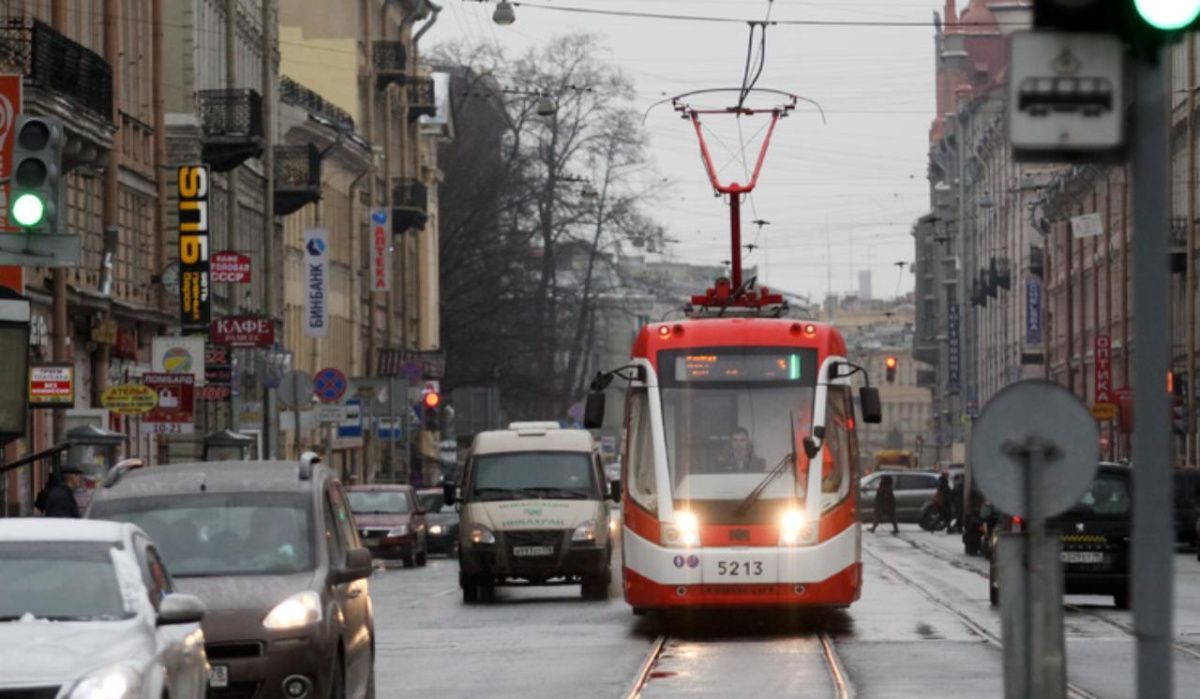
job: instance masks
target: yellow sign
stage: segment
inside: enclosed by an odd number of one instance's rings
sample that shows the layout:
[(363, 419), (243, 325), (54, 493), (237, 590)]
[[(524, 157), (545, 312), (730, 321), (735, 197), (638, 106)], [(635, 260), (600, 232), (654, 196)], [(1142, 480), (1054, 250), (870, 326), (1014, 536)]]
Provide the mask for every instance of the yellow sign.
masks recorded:
[(1117, 414), (1117, 405), (1113, 403), (1097, 403), (1092, 408), (1092, 414), (1097, 420), (1102, 421), (1112, 420), (1116, 418)]
[(140, 384), (122, 384), (105, 389), (101, 397), (101, 405), (113, 412), (122, 415), (141, 415), (154, 409), (158, 402), (158, 397), (154, 390)]

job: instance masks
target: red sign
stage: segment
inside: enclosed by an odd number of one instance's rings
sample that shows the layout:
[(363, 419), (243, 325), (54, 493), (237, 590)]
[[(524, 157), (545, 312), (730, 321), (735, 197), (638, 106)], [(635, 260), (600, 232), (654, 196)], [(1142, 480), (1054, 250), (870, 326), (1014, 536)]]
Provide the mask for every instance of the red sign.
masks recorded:
[(118, 328), (114, 345), (113, 352), (116, 357), (124, 359), (136, 360), (138, 347), (136, 329), (130, 328)]
[(211, 268), (210, 273), (212, 282), (239, 283), (251, 283), (251, 257), (239, 253), (230, 251), (214, 253), (210, 259)]
[[(10, 177), (12, 173), (12, 151), (16, 118), (23, 112), (22, 74), (0, 75), (0, 230), (8, 230), (8, 205), (10, 197)], [(24, 284), (22, 267), (0, 267), (0, 286), (4, 286), (20, 293), (24, 293)]]
[(1096, 334), (1094, 341), (1094, 405), (1111, 404), (1115, 403), (1112, 387), (1111, 356), (1111, 340), (1108, 335)]
[(237, 316), (220, 318), (212, 322), (210, 330), (210, 339), (213, 344), (231, 347), (272, 347), (275, 341), (275, 330), (274, 321), (270, 319), (252, 317)]
[(228, 400), (231, 396), (233, 388), (229, 385), (215, 385), (210, 383), (198, 389), (199, 393), (198, 397), (202, 400), (213, 401), (221, 401)]
[(49, 408), (74, 407), (74, 366), (67, 364), (44, 364), (29, 366), (28, 399), (31, 408)]
[(193, 426), (194, 421), (195, 377), (189, 373), (145, 373), (141, 379), (142, 383), (158, 395), (158, 407), (142, 416), (142, 423), (161, 423)]
[(372, 235), (370, 253), (370, 263), (372, 278), (372, 291), (389, 291), (391, 287), (390, 276), (391, 264), (391, 232), (388, 224), (390, 216), (387, 210), (381, 209), (372, 212)]

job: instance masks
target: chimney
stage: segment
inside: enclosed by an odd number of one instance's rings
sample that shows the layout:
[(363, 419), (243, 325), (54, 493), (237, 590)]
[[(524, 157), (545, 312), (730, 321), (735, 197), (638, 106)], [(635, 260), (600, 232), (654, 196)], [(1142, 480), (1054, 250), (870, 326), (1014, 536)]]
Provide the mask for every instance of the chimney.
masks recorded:
[(947, 28), (958, 25), (958, 14), (956, 6), (956, 0), (946, 0), (944, 10), (945, 24)]

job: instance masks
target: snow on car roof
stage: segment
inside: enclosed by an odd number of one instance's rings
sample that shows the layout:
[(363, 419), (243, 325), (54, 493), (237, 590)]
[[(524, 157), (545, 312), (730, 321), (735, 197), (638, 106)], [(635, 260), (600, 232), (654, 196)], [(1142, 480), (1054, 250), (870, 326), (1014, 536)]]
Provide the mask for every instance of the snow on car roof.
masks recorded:
[(123, 523), (94, 520), (59, 518), (26, 517), (0, 519), (0, 541), (75, 541), (116, 542), (125, 540), (127, 530), (131, 525)]

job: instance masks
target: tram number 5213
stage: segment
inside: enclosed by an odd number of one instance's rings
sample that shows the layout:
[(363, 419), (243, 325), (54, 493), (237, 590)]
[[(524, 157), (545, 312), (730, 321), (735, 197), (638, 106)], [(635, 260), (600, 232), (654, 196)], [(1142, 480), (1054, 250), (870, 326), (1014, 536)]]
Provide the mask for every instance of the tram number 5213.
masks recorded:
[(722, 576), (737, 577), (741, 576), (748, 577), (755, 577), (763, 575), (763, 563), (760, 561), (719, 561), (717, 565), (718, 575)]

